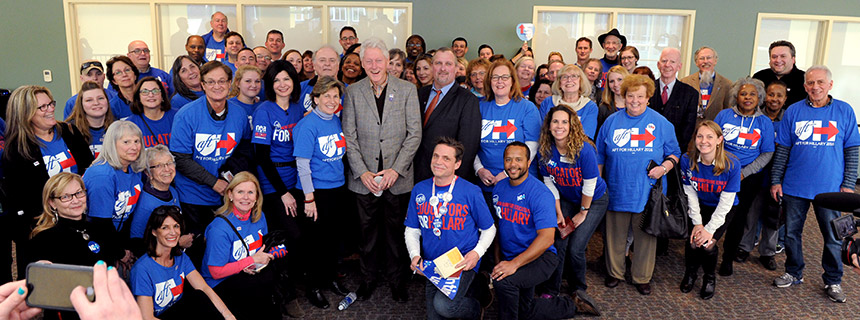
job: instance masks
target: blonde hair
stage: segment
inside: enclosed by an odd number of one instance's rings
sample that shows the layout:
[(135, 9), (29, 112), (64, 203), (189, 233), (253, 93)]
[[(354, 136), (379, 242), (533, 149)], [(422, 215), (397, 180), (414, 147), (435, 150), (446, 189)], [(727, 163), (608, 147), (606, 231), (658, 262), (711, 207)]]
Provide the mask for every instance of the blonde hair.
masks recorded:
[[(229, 91), (228, 98), (237, 97), (240, 93), (239, 83), (247, 72), (256, 72), (259, 76), (262, 81), (263, 75), (263, 71), (257, 67), (253, 65), (245, 65), (237, 68), (234, 78)], [(263, 86), (261, 82), (260, 89), (263, 90)], [(298, 88), (293, 88), (294, 91)]]
[[(36, 151), (31, 149), (31, 145), (44, 145), (38, 140), (31, 121), (39, 108), (38, 101), (36, 95), (40, 93), (46, 94), (54, 102), (52, 94), (46, 87), (34, 85), (27, 85), (17, 88), (12, 92), (7, 105), (6, 117), (7, 127), (5, 134), (5, 138), (7, 142), (5, 149), (5, 156), (8, 160), (10, 152), (16, 152), (26, 159), (34, 161), (38, 159), (31, 158), (31, 152)], [(54, 134), (61, 135), (61, 127), (58, 125), (54, 127), (55, 131)]]
[[(688, 148), (688, 154), (690, 162), (690, 170), (694, 171), (698, 171), (697, 163), (700, 156), (700, 153), (695, 144), (695, 136), (697, 135), (700, 128), (706, 127), (713, 131), (719, 137), (723, 136), (721, 127), (713, 121), (709, 120), (703, 120), (697, 124), (694, 130), (694, 137), (690, 142)], [(725, 140), (717, 144), (715, 153), (713, 175), (718, 176), (726, 170), (731, 169), (732, 163), (729, 159), (729, 156), (735, 157), (732, 154), (725, 150)]]
[(83, 107), (83, 93), (93, 90), (99, 90), (104, 96), (106, 100), (106, 112), (104, 116), (103, 128), (107, 128), (115, 119), (110, 107), (109, 98), (103, 87), (92, 81), (85, 81), (82, 85), (80, 90), (77, 95), (72, 113), (67, 117), (65, 121), (79, 130), (85, 138), (88, 143), (92, 143), (92, 135), (89, 129), (90, 128), (86, 113)]
[(556, 80), (551, 86), (553, 94), (561, 96), (563, 93), (560, 86), (561, 80), (561, 76), (565, 74), (575, 74), (580, 78), (579, 85), (579, 97), (585, 96), (586, 97), (590, 96), (592, 88), (592, 84), (588, 80), (586, 75), (581, 68), (573, 64), (567, 64), (558, 71), (556, 76)]
[(223, 205), (216, 210), (216, 214), (224, 216), (231, 214), (234, 208), (232, 200), (230, 198), (230, 194), (239, 184), (250, 181), (254, 183), (256, 191), (256, 201), (251, 210), (251, 222), (255, 223), (260, 220), (262, 214), (263, 196), (260, 187), (260, 183), (254, 175), (246, 171), (242, 171), (235, 175), (224, 192)]
[(610, 68), (606, 74), (607, 82), (602, 94), (602, 103), (606, 104), (610, 106), (610, 110), (615, 110), (615, 96), (611, 89), (608, 86), (608, 79), (610, 74), (615, 73), (620, 74), (623, 79), (630, 75), (626, 68), (620, 65), (617, 65)]
[[(30, 234), (31, 239), (41, 232), (49, 229), (55, 226), (57, 222), (56, 209), (52, 207), (50, 202), (60, 194), (67, 186), (73, 182), (78, 182), (83, 192), (86, 193), (86, 187), (83, 181), (79, 175), (73, 173), (61, 172), (48, 179), (43, 188), (42, 195), (42, 206), (43, 211), (41, 215), (37, 217), (37, 224)], [(83, 202), (86, 210), (86, 201)]]

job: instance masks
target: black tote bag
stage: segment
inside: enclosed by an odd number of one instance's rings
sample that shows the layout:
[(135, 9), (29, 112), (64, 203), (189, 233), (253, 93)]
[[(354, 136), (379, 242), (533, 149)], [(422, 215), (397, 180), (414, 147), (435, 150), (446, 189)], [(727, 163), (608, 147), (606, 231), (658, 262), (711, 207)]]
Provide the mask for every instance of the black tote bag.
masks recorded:
[[(665, 195), (662, 193), (662, 179), (658, 179), (652, 186), (645, 208), (645, 213), (640, 226), (647, 234), (657, 237), (675, 239), (684, 239), (688, 237), (688, 225), (689, 221), (687, 216), (688, 208), (688, 201), (680, 181), (679, 175), (674, 175), (676, 179), (672, 179), (666, 183), (676, 183), (678, 188), (674, 188), (675, 192)], [(652, 161), (649, 165), (649, 170), (659, 165)], [(669, 158), (673, 163), (677, 168), (677, 163), (673, 159)]]

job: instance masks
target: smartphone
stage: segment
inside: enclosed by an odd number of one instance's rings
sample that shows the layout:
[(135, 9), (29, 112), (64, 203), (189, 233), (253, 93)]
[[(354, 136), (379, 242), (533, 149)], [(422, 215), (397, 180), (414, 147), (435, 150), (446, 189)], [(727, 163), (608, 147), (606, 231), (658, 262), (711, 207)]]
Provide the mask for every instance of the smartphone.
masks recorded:
[(93, 288), (93, 267), (61, 264), (37, 263), (29, 263), (26, 272), (26, 281), (29, 293), (26, 299), (27, 306), (48, 309), (70, 311), (75, 311), (70, 299), (73, 289), (79, 286), (86, 288), (87, 298), (91, 301), (95, 300)]

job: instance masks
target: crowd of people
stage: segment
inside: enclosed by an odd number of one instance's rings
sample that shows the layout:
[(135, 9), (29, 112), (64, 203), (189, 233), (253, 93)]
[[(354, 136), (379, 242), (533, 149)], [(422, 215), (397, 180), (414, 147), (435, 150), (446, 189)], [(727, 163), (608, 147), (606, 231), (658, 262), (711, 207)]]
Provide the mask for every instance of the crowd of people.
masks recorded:
[[(360, 43), (357, 31), (348, 25), (339, 31), (340, 49), (325, 45), (312, 52), (289, 49), (281, 31), (269, 31), (264, 46), (248, 48), (241, 34), (228, 30), (224, 13), (212, 14), (210, 33), (187, 38), (187, 55), (178, 56), (168, 72), (150, 66), (151, 53), (145, 41), (130, 41), (126, 55), (80, 63), (81, 89), (66, 102), (62, 121), (55, 120), (56, 99), (45, 86), (23, 85), (11, 94), (3, 127), (4, 252), (7, 283), (12, 281), (10, 240), (15, 243), (19, 279), (29, 262), (95, 265), (101, 279), (127, 281), (142, 319), (218, 318), (267, 319), (305, 314), (296, 300), (298, 283), (313, 307), (330, 308), (324, 291), (368, 301), (379, 285), (387, 284), (396, 302), (409, 302), (408, 282), (413, 274), (427, 275), (425, 298), (428, 319), (480, 318), (495, 296), (499, 318), (570, 318), (577, 314), (601, 314), (587, 292), (585, 250), (594, 233), (602, 233), (607, 288), (623, 283), (627, 266), (637, 292), (649, 296), (656, 258), (667, 251), (667, 239), (657, 238), (640, 228), (651, 188), (659, 179), (667, 191), (687, 196), (689, 225), (680, 291), (691, 292), (702, 268), (701, 299), (716, 295), (716, 275), (731, 276), (734, 262), (746, 262), (757, 241), (762, 267), (776, 271), (775, 254), (786, 252), (785, 273), (772, 281), (782, 288), (803, 283), (804, 262), (801, 236), (811, 199), (822, 192), (854, 192), (860, 153), (860, 136), (852, 107), (829, 94), (833, 84), (830, 69), (819, 65), (800, 71), (795, 64), (795, 47), (788, 41), (775, 41), (769, 47), (770, 67), (734, 82), (717, 73), (718, 51), (706, 45), (695, 52), (697, 72), (679, 79), (682, 62), (678, 48), (663, 48), (655, 70), (637, 65), (639, 53), (616, 28), (597, 37), (605, 56), (591, 57), (593, 42), (585, 36), (576, 41), (575, 58), (565, 63), (563, 52), (551, 52), (545, 63), (524, 43), (510, 60), (482, 43), (478, 58), (467, 62), (468, 40), (459, 36), (448, 46), (429, 51), (421, 35), (410, 35), (402, 51), (372, 37)], [(844, 303), (840, 243), (827, 223), (841, 213), (812, 205), (825, 245), (822, 257), (824, 294), (831, 300)], [(457, 290), (438, 288), (427, 267), (456, 248), (460, 254)], [(337, 266), (352, 252), (358, 252), (360, 271), (357, 288), (347, 288)], [(75, 312), (44, 310), (44, 319), (75, 319)], [(39, 311), (16, 308), (19, 317), (28, 318)], [(0, 289), (15, 298), (16, 283)], [(94, 307), (82, 303), (78, 313)]]

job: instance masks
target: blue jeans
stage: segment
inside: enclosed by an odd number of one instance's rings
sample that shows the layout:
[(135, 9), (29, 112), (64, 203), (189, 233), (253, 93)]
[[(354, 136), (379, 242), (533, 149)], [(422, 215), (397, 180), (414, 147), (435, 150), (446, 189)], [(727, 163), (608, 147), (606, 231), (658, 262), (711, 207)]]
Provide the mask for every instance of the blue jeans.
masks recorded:
[[(571, 292), (587, 289), (586, 278), (586, 247), (595, 230), (604, 219), (608, 205), (608, 193), (604, 193), (599, 199), (594, 199), (590, 206), (590, 209), (584, 221), (571, 233), (565, 239), (561, 239), (556, 232), (554, 247), (555, 246), (559, 259), (559, 263), (555, 273), (551, 277), (548, 293), (555, 295), (559, 294), (562, 281), (562, 277), (565, 263), (569, 264), (573, 273), (568, 282)], [(560, 200), (562, 214), (565, 217), (572, 217), (579, 212), (579, 205), (562, 198)]]
[[(805, 265), (802, 248), (802, 232), (811, 200), (795, 197), (788, 195), (784, 195), (783, 200), (786, 210), (786, 236), (785, 241), (786, 259), (785, 266), (786, 272), (797, 278), (802, 278)], [(840, 284), (843, 273), (843, 267), (840, 257), (841, 241), (836, 238), (830, 226), (830, 221), (840, 216), (839, 212), (814, 206), (813, 208), (820, 231), (823, 236), (824, 246), (821, 259), (824, 272), (822, 278), (825, 285)]]
[(470, 286), (476, 275), (476, 270), (469, 270), (462, 272), (459, 287), (454, 299), (450, 299), (428, 280), (426, 281), (425, 290), (425, 300), (428, 320), (455, 318), (472, 319), (479, 319), (481, 310), (480, 304), (472, 295), (470, 291)]

